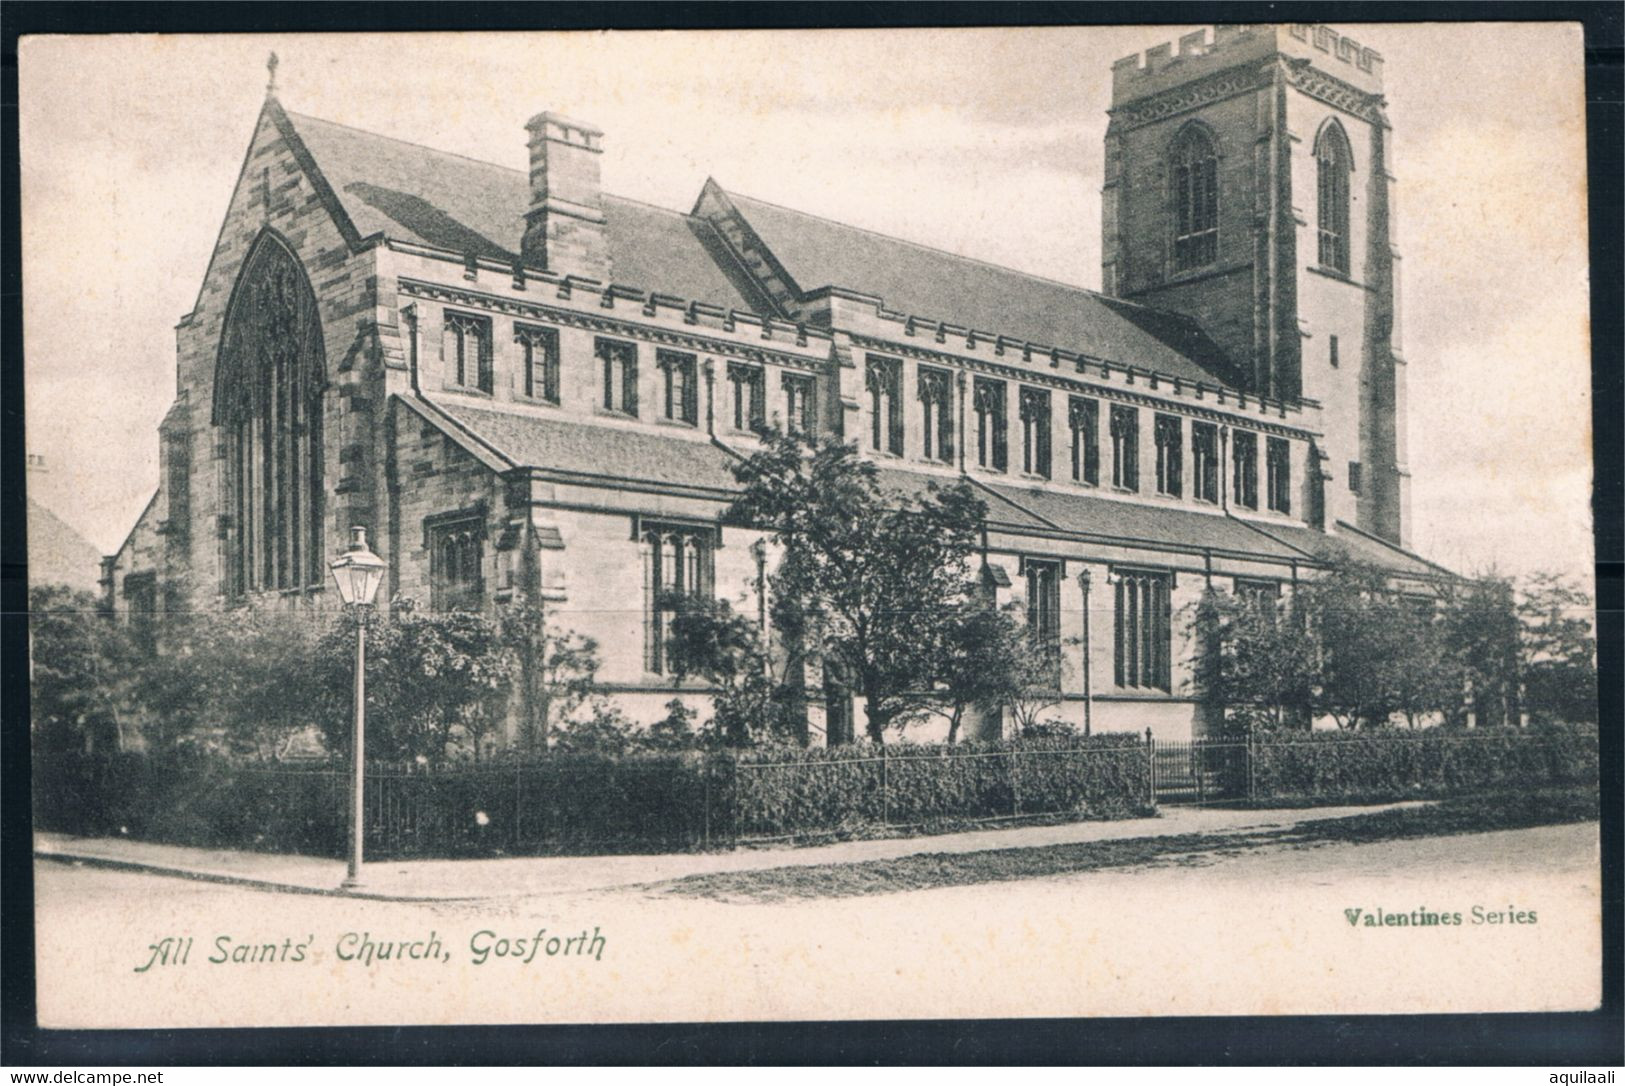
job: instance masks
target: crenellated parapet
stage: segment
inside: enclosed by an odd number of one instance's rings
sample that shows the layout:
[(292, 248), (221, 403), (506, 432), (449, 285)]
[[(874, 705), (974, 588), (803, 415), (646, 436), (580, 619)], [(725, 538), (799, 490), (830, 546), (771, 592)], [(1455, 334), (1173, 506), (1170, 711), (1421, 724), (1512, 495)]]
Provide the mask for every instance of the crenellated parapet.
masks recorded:
[(1380, 95), (1382, 84), (1382, 54), (1327, 26), (1316, 24), (1252, 25), (1222, 24), (1185, 34), (1174, 43), (1164, 43), (1117, 61), (1113, 66), (1113, 110), (1224, 71), (1261, 62), (1275, 56), (1308, 62), (1322, 73), (1365, 95)]
[[(1310, 44), (1313, 49), (1363, 73), (1367, 73), (1380, 88), (1383, 58), (1381, 54), (1370, 48), (1361, 45), (1352, 38), (1321, 24), (1288, 24), (1286, 29), (1292, 39)], [(1334, 74), (1344, 74), (1334, 68)]]

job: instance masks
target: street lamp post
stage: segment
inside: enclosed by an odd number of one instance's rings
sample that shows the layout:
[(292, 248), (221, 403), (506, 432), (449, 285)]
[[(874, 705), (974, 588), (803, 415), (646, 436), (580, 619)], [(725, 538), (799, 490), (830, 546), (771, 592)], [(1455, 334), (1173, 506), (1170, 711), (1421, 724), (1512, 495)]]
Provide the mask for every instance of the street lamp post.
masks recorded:
[(1082, 594), (1082, 669), (1084, 704), (1084, 732), (1086, 736), (1092, 734), (1092, 693), (1091, 616), (1091, 605), (1090, 598), (1092, 577), (1089, 569), (1085, 567), (1080, 573), (1078, 579)]
[(364, 821), (363, 803), (365, 757), (364, 742), (365, 720), (365, 608), (370, 605), (382, 579), (385, 563), (367, 547), (364, 527), (351, 527), (351, 539), (344, 553), (329, 564), (342, 602), (354, 614), (356, 621), (356, 649), (354, 691), (354, 715), (352, 753), (352, 789), (349, 825), (351, 837), (348, 872), (341, 888), (354, 889), (360, 887), (363, 858)]

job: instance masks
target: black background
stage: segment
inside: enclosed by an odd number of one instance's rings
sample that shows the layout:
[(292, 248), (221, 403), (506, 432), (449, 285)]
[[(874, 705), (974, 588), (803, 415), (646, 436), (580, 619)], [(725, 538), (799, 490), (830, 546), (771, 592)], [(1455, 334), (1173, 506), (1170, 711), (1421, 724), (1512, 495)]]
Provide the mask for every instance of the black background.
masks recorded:
[[(1617, 3), (913, 3), (708, 3), (547, 5), (406, 3), (7, 3), (0, 10), (0, 129), (3, 261), (0, 265), (0, 649), (0, 774), (0, 1061), (8, 1066), (185, 1065), (829, 1064), (1344, 1065), (1523, 1065), (1567, 1068), (1625, 1063), (1621, 986), (1621, 618), (1625, 592), (1622, 533), (1622, 298), (1622, 35), (1625, 7)], [(21, 267), (17, 110), (17, 40), (23, 34), (489, 30), (604, 28), (744, 28), (1293, 22), (1476, 21), (1578, 21), (1585, 25), (1593, 364), (1594, 501), (1602, 728), (1603, 1006), (1596, 1012), (1561, 1014), (1201, 1018), (589, 1026), (79, 1031), (40, 1030), (35, 1025), (27, 667)]]

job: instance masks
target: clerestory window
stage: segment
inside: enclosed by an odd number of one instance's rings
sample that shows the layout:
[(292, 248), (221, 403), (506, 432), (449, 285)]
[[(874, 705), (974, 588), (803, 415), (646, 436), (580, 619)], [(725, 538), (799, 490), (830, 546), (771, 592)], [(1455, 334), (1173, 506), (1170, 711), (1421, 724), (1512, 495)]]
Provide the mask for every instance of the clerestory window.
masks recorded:
[(1071, 435), (1071, 476), (1073, 481), (1096, 485), (1099, 481), (1099, 401), (1080, 397), (1072, 397), (1069, 402), (1068, 418)]
[(788, 373), (783, 376), (782, 382), (786, 400), (786, 423), (788, 432), (798, 434), (813, 434), (816, 429), (815, 381), (812, 376)]
[(766, 427), (765, 382), (763, 369), (759, 366), (730, 362), (728, 366), (728, 378), (731, 396), (733, 429), (741, 431), (761, 431)]
[(656, 364), (663, 374), (664, 392), (664, 417), (669, 420), (693, 425), (697, 425), (697, 360), (695, 354), (661, 349), (657, 351)]
[(599, 337), (595, 342), (595, 354), (602, 371), (602, 402), (604, 410), (635, 417), (639, 414), (638, 393), (638, 370), (637, 347), (633, 343)]
[(1283, 513), (1291, 513), (1291, 478), (1289, 442), (1284, 438), (1268, 438), (1266, 454), (1268, 509)]
[(448, 368), (449, 375), (454, 385), (490, 394), (494, 389), (491, 324), (488, 318), (449, 311), (444, 314), (442, 348), (442, 358)]
[(1002, 472), (1008, 469), (1006, 392), (1006, 384), (1000, 381), (975, 377), (973, 391), (973, 406), (977, 421), (977, 462), (980, 467)]
[(1130, 406), (1114, 404), (1111, 408), (1110, 427), (1113, 452), (1113, 486), (1122, 490), (1137, 491), (1139, 486), (1138, 464), (1139, 418), (1138, 409)]
[(1051, 399), (1049, 391), (1023, 387), (1020, 391), (1020, 414), (1023, 436), (1023, 472), (1048, 479), (1052, 475), (1051, 458)]
[(1258, 450), (1257, 435), (1250, 431), (1236, 429), (1232, 431), (1231, 454), (1233, 471), (1232, 486), (1232, 498), (1237, 505), (1249, 509), (1258, 509)]
[(918, 395), (922, 408), (922, 451), (925, 459), (951, 464), (955, 454), (951, 388), (952, 382), (950, 374), (946, 371), (921, 367), (918, 372)]
[(515, 341), (521, 349), (521, 386), (524, 397), (554, 404), (560, 403), (560, 367), (558, 335), (556, 329), (519, 324), (514, 325)]
[(1210, 423), (1192, 422), (1192, 474), (1193, 496), (1197, 501), (1213, 503), (1218, 502), (1219, 478), (1218, 433), (1216, 425)]
[(1183, 490), (1182, 420), (1175, 416), (1157, 414), (1154, 421), (1154, 434), (1156, 453), (1156, 469), (1157, 493), (1167, 496), (1179, 497)]
[(870, 399), (871, 449), (901, 456), (904, 450), (903, 413), (901, 398), (902, 376), (902, 360), (870, 356), (867, 361), (866, 386)]

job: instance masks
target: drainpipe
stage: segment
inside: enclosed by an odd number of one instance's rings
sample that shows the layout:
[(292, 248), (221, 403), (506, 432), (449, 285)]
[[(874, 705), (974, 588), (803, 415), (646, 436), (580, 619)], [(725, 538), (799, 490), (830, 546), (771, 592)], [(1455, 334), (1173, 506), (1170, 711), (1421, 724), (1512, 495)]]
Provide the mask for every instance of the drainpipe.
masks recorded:
[(418, 329), (418, 319), (415, 305), (409, 305), (402, 308), (401, 315), (407, 325), (410, 384), (414, 395), (422, 397), (419, 380)]
[(706, 414), (707, 432), (714, 439), (715, 435), (714, 418), (714, 392), (715, 364), (713, 359), (706, 358), (703, 369), (706, 386)]
[(966, 377), (964, 370), (958, 370), (956, 374), (958, 417), (958, 457), (960, 474), (965, 474), (966, 420), (966, 407), (965, 403)]

